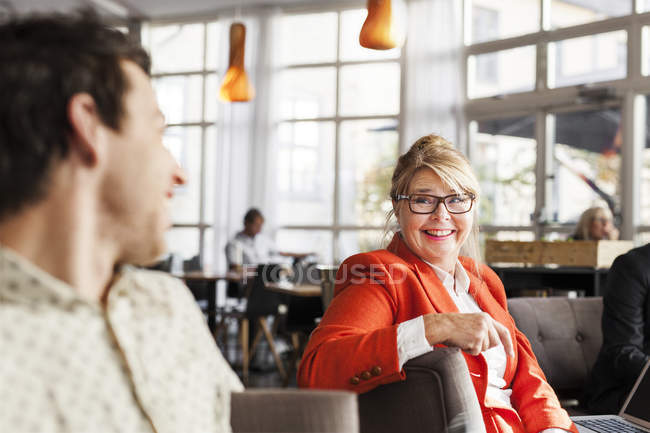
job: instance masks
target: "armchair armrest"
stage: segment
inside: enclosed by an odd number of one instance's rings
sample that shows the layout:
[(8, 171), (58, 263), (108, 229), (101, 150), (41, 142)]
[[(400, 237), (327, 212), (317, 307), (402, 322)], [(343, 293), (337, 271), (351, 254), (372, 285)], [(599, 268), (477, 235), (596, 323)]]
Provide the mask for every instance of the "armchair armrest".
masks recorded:
[(367, 393), (359, 395), (359, 412), (361, 433), (376, 433), (402, 431), (415, 432), (484, 433), (485, 429), (481, 411), (465, 360), (458, 348), (436, 348), (435, 350), (407, 362), (404, 367), (407, 380), (381, 386)]
[(257, 433), (268, 432), (307, 433), (311, 432), (354, 433), (359, 431), (358, 407), (356, 394), (344, 391), (304, 390), (274, 389), (256, 389), (232, 394), (231, 399), (231, 424), (234, 433)]

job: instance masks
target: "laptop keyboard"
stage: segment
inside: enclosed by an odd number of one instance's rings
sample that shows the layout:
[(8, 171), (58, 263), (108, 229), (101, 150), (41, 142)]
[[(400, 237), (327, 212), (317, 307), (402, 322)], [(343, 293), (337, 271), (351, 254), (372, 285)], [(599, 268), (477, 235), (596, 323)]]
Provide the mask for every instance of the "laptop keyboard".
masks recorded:
[(604, 433), (646, 433), (646, 431), (622, 422), (617, 419), (597, 419), (593, 420), (584, 420), (574, 421), (578, 424), (596, 431)]

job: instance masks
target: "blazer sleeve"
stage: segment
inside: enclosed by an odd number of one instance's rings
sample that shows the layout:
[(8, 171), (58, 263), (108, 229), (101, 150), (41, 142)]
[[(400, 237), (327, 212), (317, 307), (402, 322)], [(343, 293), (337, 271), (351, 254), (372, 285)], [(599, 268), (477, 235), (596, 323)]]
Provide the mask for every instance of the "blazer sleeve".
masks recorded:
[[(562, 407), (554, 391), (547, 381), (545, 376), (538, 363), (531, 346), (525, 335), (515, 327), (514, 340), (517, 364), (510, 386), (512, 390), (511, 401), (515, 409), (519, 415), (527, 431), (538, 432), (548, 428), (558, 428), (577, 433), (577, 429), (567, 413)], [(507, 300), (502, 282), (494, 272), (485, 265), (482, 270), (483, 276), (493, 296), (507, 312)], [(513, 324), (515, 319), (509, 316)]]
[(397, 381), (405, 376), (400, 372), (397, 351), (397, 325), (395, 321), (397, 306), (397, 297), (391, 277), (386, 266), (370, 253), (365, 253), (350, 257), (339, 267), (335, 296), (318, 326), (311, 336), (298, 370), (298, 383), (299, 387), (318, 388), (344, 389), (360, 393), (368, 391), (379, 385)]
[(609, 271), (606, 286), (606, 291), (603, 302), (604, 308), (602, 320), (603, 338), (602, 356), (610, 360), (609, 364), (614, 371), (615, 376), (626, 383), (631, 385), (635, 381), (648, 358), (647, 354), (643, 352), (645, 320), (650, 320), (645, 317), (644, 309), (648, 304), (648, 287), (650, 283), (650, 274), (647, 263), (647, 257), (637, 253), (619, 256), (615, 261)]

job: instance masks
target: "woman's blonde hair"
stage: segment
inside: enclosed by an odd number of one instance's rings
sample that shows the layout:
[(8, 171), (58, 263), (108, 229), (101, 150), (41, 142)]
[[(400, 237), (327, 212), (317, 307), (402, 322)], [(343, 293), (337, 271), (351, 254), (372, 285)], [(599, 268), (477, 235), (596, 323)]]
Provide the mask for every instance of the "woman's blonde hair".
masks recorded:
[[(407, 204), (397, 200), (398, 195), (407, 195), (410, 182), (418, 171), (422, 169), (430, 169), (449, 187), (456, 193), (464, 193), (471, 194), (476, 198), (472, 208), (476, 208), (480, 193), (479, 182), (467, 158), (448, 141), (440, 136), (431, 134), (418, 139), (405, 154), (399, 158), (392, 177), (390, 195), (393, 202), (393, 208), (387, 215), (387, 233), (390, 229), (392, 219), (399, 207)], [(471, 231), (461, 250), (461, 254), (472, 258), (478, 266), (480, 255), (477, 217), (475, 217)]]
[(577, 224), (573, 235), (571, 236), (576, 240), (593, 240), (590, 229), (593, 222), (598, 216), (600, 213), (613, 222), (613, 215), (609, 208), (598, 206), (590, 207), (582, 213)]

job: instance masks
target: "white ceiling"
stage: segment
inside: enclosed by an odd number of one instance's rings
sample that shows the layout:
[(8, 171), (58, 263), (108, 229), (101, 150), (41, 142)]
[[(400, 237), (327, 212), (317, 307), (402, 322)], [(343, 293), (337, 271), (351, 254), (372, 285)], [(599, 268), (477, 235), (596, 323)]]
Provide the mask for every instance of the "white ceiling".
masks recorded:
[(67, 12), (83, 6), (92, 5), (101, 12), (110, 15), (129, 16), (156, 19), (177, 16), (196, 16), (230, 8), (240, 7), (244, 9), (256, 6), (271, 5), (284, 5), (319, 4), (331, 2), (333, 0), (0, 0), (0, 9), (10, 7), (20, 14), (32, 12), (45, 12), (50, 11)]

